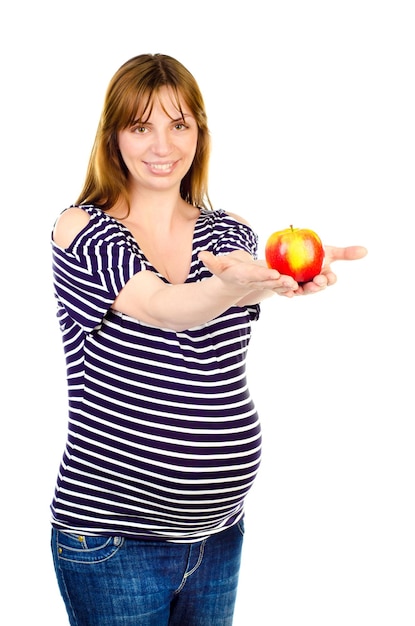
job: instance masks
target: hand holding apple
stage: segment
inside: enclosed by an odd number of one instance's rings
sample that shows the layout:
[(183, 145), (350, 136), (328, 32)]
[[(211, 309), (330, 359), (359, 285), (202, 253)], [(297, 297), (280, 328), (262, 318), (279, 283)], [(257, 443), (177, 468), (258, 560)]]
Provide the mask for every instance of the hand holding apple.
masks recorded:
[(304, 228), (295, 228), (291, 227), (274, 233), (268, 238), (265, 247), (265, 258), (267, 263), (270, 268), (275, 269), (281, 274), (290, 276), (299, 283), (303, 283), (311, 281), (315, 276), (319, 275), (323, 265), (324, 257), (324, 249), (320, 238), (314, 231)]

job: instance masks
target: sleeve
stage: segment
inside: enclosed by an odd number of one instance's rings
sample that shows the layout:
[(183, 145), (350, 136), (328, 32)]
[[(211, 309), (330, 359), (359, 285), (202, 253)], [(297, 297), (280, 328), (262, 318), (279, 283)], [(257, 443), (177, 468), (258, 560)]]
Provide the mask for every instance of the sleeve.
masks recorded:
[(64, 308), (67, 315), (86, 332), (90, 332), (100, 324), (118, 294), (132, 276), (143, 268), (143, 261), (126, 237), (116, 226), (103, 217), (92, 216), (88, 225), (76, 238), (69, 248), (63, 249), (53, 244), (53, 270), (55, 294), (60, 306)]
[[(217, 238), (213, 247), (212, 252), (217, 255), (226, 254), (239, 249), (247, 251), (254, 259), (258, 259), (258, 236), (250, 226), (239, 221), (223, 212), (219, 212), (222, 218), (219, 236)], [(250, 320), (255, 321), (259, 319), (260, 315), (260, 304), (254, 304), (246, 307)]]
[(236, 250), (244, 250), (251, 254), (254, 259), (257, 259), (258, 251), (258, 236), (249, 225), (240, 222), (225, 213), (222, 213), (222, 218), (218, 236), (213, 247), (213, 253), (217, 255), (226, 254)]

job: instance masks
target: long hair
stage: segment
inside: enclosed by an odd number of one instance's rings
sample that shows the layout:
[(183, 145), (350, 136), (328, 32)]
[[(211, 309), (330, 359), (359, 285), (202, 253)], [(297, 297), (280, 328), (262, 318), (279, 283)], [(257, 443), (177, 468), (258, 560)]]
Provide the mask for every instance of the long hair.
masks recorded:
[(83, 189), (75, 204), (94, 204), (107, 211), (120, 199), (124, 199), (128, 207), (130, 206), (128, 188), (128, 171), (121, 155), (118, 145), (118, 132), (131, 126), (136, 120), (138, 110), (142, 118), (150, 115), (154, 100), (161, 88), (166, 86), (170, 88), (175, 99), (175, 105), (182, 115), (180, 100), (184, 100), (195, 118), (198, 126), (198, 135), (196, 151), (191, 167), (181, 182), (180, 193), (182, 198), (194, 206), (211, 208), (208, 192), (208, 172), (211, 143), (203, 97), (196, 81), (190, 72), (176, 59), (164, 54), (142, 54), (131, 59), (122, 65), (114, 75), (108, 86), (100, 119), (89, 161)]

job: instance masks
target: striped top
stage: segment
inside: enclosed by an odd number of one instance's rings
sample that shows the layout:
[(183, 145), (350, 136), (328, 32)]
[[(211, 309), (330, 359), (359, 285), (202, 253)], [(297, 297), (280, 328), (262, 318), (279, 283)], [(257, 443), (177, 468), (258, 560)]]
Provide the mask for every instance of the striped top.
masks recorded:
[[(53, 525), (57, 528), (84, 534), (120, 535), (135, 538), (188, 542), (197, 541), (234, 524), (243, 517), (244, 499), (254, 480), (260, 463), (261, 435), (258, 417), (247, 387), (245, 365), (252, 321), (259, 317), (259, 306), (233, 307), (208, 323), (180, 332), (155, 327), (110, 309), (114, 299), (131, 276), (144, 269), (154, 272), (167, 282), (147, 260), (129, 231), (118, 221), (94, 206), (82, 206), (91, 219), (67, 249), (61, 249), (52, 240), (54, 283), (67, 367), (69, 409), (68, 434), (51, 507)], [(221, 210), (213, 211), (202, 209), (194, 229), (191, 268), (186, 282), (202, 281), (212, 275), (197, 257), (202, 249), (218, 255), (242, 248), (257, 257), (257, 237), (250, 227), (240, 223)]]

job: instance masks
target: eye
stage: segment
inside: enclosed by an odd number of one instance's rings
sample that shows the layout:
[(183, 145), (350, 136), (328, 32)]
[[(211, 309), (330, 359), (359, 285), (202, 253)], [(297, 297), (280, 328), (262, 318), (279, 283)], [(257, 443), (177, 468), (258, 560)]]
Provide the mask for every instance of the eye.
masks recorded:
[(132, 128), (133, 133), (139, 134), (143, 134), (147, 132), (149, 130), (144, 126), (137, 126)]
[(175, 129), (180, 131), (188, 128), (188, 125), (183, 122), (179, 122), (174, 125), (174, 127)]

